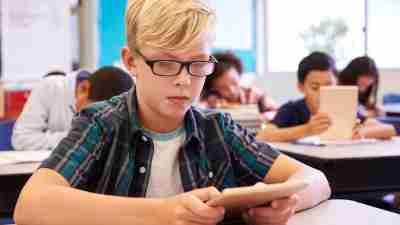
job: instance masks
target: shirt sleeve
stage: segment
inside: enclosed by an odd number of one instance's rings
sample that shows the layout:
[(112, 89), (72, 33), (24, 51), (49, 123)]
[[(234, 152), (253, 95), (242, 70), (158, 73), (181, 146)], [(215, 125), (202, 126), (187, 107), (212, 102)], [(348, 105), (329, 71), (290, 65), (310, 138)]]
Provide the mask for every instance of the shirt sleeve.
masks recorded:
[(292, 108), (290, 105), (290, 103), (288, 103), (279, 108), (279, 109), (273, 120), (270, 122), (280, 128), (286, 128), (291, 126), (292, 122), (291, 122), (294, 117), (292, 112)]
[(48, 130), (48, 121), (51, 103), (53, 103), (50, 96), (54, 97), (55, 86), (49, 79), (43, 79), (33, 89), (27, 101), (21, 114), (17, 120), (13, 129), (12, 140), (12, 144), (15, 150), (47, 150), (54, 149), (61, 139), (67, 135), (67, 132), (52, 132)]
[(248, 131), (232, 120), (232, 119), (229, 115), (225, 115), (223, 120), (224, 140), (230, 148), (232, 152), (233, 158), (232, 162), (235, 175), (238, 179), (239, 184), (244, 185), (251, 185), (264, 180), (264, 179), (280, 152), (265, 143), (257, 141), (252, 133)]
[(71, 131), (68, 134), (58, 145), (47, 160), (44, 161), (40, 167), (54, 170), (60, 174), (69, 182), (72, 187), (84, 188), (88, 178), (93, 171), (91, 171), (94, 167), (95, 162), (100, 159), (102, 151), (107, 145), (106, 132), (100, 122), (94, 119), (89, 116), (85, 116), (83, 111), (81, 115), (73, 119)]

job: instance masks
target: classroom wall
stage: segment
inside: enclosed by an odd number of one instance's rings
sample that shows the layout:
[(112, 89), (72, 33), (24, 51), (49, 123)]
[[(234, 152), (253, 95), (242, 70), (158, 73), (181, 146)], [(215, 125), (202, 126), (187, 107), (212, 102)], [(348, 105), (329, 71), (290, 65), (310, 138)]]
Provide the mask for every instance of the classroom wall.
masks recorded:
[[(266, 92), (276, 100), (280, 104), (285, 102), (291, 99), (299, 98), (302, 96), (298, 90), (297, 92), (297, 77), (296, 73), (292, 72), (280, 72), (278, 73), (267, 73), (262, 76), (258, 75), (254, 81), (254, 85), (255, 84)], [(379, 93), (379, 100), (381, 101), (383, 95), (392, 92), (400, 93), (400, 70), (382, 70), (381, 73), (381, 81)]]

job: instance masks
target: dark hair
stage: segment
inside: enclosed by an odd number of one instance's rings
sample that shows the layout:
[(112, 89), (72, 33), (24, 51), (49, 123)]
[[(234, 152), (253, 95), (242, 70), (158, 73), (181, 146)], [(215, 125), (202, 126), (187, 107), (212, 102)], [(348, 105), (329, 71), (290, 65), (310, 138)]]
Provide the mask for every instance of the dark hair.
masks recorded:
[(208, 94), (206, 93), (212, 89), (213, 89), (212, 84), (212, 82), (220, 77), (226, 72), (233, 68), (237, 71), (240, 76), (243, 72), (243, 65), (240, 58), (236, 56), (233, 52), (229, 51), (225, 51), (223, 52), (218, 52), (213, 54), (213, 56), (217, 59), (218, 63), (216, 64), (214, 72), (211, 75), (207, 76), (207, 77), (204, 85), (202, 97)]
[(344, 85), (357, 85), (358, 78), (362, 76), (370, 76), (374, 78), (374, 84), (369, 87), (365, 93), (359, 93), (359, 103), (365, 106), (370, 109), (374, 109), (376, 107), (377, 99), (377, 92), (379, 84), (379, 73), (375, 61), (371, 58), (367, 56), (361, 56), (363, 57), (358, 57), (352, 60), (342, 71), (339, 76), (339, 84)]
[(331, 70), (334, 74), (336, 77), (337, 73), (336, 64), (334, 59), (332, 57), (325, 53), (316, 51), (307, 56), (300, 61), (297, 72), (298, 82), (303, 84), (306, 79), (306, 78), (310, 72), (316, 70), (320, 71), (324, 71)]
[(89, 81), (90, 85), (88, 98), (92, 101), (102, 101), (107, 100), (114, 96), (118, 95), (129, 90), (133, 85), (133, 81), (131, 77), (128, 73), (121, 69), (116, 67), (111, 66), (107, 66), (101, 68), (96, 71), (89, 77)]

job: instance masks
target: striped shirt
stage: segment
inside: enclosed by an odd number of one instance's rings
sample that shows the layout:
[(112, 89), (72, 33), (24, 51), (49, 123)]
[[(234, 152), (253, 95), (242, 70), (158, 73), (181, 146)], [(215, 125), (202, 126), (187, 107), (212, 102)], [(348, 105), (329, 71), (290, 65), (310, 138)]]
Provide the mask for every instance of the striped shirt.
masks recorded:
[[(40, 168), (48, 168), (56, 171), (66, 179), (72, 187), (92, 192), (112, 195), (138, 197), (145, 197), (151, 171), (151, 167), (154, 150), (153, 140), (146, 133), (140, 124), (138, 113), (136, 91), (134, 89), (122, 95), (117, 96), (108, 101), (97, 103), (85, 109), (73, 120), (71, 129), (67, 137), (62, 140), (48, 159), (43, 162)], [(191, 107), (186, 114), (184, 120), (184, 127), (186, 135), (184, 143), (180, 148), (178, 155), (179, 167), (183, 189), (186, 192), (198, 188), (214, 186), (221, 191), (225, 188), (250, 185), (263, 180), (279, 153), (268, 145), (264, 143), (256, 141), (254, 135), (233, 121), (229, 115), (213, 111), (209, 111)]]

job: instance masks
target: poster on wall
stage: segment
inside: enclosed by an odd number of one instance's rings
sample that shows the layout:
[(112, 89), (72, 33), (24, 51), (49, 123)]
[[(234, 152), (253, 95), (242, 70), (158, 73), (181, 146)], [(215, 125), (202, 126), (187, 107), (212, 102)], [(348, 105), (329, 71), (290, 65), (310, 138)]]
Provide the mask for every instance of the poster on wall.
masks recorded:
[(1, 1), (1, 9), (0, 13), (1, 21), (1, 81), (20, 81), (35, 80), (40, 78), (50, 70), (57, 69), (69, 72), (71, 69), (71, 54), (70, 41), (71, 37), (70, 26), (70, 1), (50, 0), (8, 0), (6, 1)]

